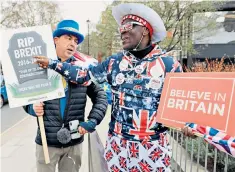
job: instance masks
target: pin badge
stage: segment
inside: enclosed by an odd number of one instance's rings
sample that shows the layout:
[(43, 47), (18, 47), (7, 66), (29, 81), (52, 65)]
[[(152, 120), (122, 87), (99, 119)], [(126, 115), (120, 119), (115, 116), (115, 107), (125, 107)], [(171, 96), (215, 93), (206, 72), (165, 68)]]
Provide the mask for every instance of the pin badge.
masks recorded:
[(158, 78), (152, 78), (150, 81), (149, 86), (150, 84), (150, 88), (154, 89), (158, 89), (161, 88), (162, 84), (162, 81)]
[(128, 61), (124, 59), (120, 62), (119, 67), (119, 69), (122, 71), (127, 69), (128, 67)]
[(116, 83), (120, 85), (121, 84), (124, 82), (125, 78), (124, 74), (120, 73), (116, 76)]
[(141, 74), (144, 70), (143, 66), (141, 65), (139, 65), (135, 67), (135, 71), (137, 74)]

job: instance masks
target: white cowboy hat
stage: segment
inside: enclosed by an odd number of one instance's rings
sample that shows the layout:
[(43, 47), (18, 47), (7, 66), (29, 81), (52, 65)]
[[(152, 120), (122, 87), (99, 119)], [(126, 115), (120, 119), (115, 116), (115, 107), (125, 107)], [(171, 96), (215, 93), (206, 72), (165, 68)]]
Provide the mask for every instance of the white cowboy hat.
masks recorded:
[(134, 19), (133, 16), (137, 17), (138, 20), (138, 16), (139, 17), (147, 21), (151, 26), (153, 30), (152, 33), (151, 41), (154, 43), (161, 41), (166, 37), (166, 29), (162, 20), (160, 16), (152, 9), (142, 4), (136, 3), (125, 3), (116, 6), (112, 8), (112, 14), (116, 21), (119, 26), (121, 26), (122, 22), (124, 17)]

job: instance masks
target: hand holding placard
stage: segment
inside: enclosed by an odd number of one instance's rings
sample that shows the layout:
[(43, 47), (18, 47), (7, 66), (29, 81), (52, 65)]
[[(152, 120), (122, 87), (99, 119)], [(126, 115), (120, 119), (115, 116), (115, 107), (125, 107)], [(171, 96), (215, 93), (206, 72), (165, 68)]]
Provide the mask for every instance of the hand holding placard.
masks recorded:
[(186, 123), (193, 123), (197, 124), (201, 126), (209, 126), (217, 129), (232, 136), (235, 136), (235, 127), (232, 121), (235, 121), (235, 73), (229, 72), (224, 73), (168, 73), (165, 80), (164, 85), (163, 91), (161, 97), (160, 104), (158, 110), (157, 121), (171, 127), (176, 128), (180, 128), (184, 127)]

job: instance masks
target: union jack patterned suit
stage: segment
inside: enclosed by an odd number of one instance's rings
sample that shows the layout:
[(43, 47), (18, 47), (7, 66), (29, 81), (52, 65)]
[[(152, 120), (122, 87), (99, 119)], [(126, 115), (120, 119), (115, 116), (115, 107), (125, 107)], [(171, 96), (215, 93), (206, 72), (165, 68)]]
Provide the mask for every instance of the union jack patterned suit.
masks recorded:
[(143, 59), (139, 60), (129, 53), (123, 52), (110, 56), (107, 60), (97, 66), (93, 66), (87, 70), (81, 67), (75, 66), (65, 63), (60, 63), (57, 61), (51, 61), (49, 67), (55, 70), (72, 82), (81, 84), (90, 80), (101, 83), (103, 82), (107, 82), (111, 85), (112, 93), (112, 105), (111, 120), (109, 125), (108, 138), (106, 144), (105, 158), (108, 164), (109, 170), (115, 172), (123, 172), (127, 171), (134, 172), (170, 171), (170, 159), (171, 153), (168, 141), (166, 135), (167, 128), (156, 121), (157, 112), (165, 76), (167, 72), (182, 72), (181, 66), (178, 61), (173, 58), (162, 51), (157, 44), (152, 51), (146, 56)]

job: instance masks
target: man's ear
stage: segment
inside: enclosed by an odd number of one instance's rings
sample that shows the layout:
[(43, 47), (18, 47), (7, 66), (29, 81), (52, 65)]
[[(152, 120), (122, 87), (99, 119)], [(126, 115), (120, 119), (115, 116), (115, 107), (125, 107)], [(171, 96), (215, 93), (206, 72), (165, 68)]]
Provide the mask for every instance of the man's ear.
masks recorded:
[(149, 34), (149, 30), (145, 27), (144, 26), (144, 30), (143, 34), (144, 36)]
[(59, 37), (55, 37), (54, 38), (53, 37), (54, 41), (55, 46), (58, 42), (59, 41)]

